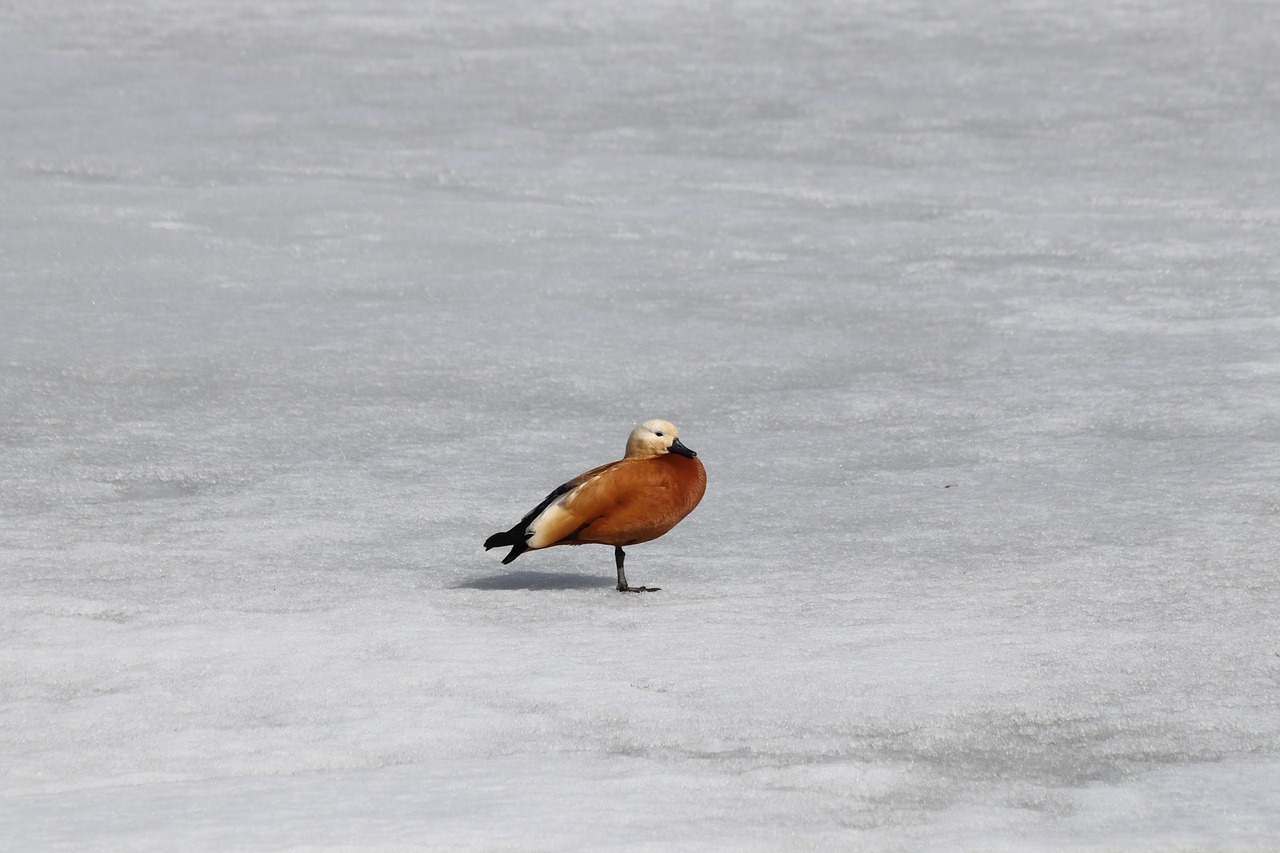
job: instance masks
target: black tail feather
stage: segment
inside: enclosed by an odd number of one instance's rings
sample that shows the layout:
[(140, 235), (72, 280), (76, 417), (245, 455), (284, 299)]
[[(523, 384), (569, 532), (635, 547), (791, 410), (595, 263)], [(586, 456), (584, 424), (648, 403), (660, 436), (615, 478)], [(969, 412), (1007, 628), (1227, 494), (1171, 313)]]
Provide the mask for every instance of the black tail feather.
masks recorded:
[(483, 544), (486, 550), (498, 547), (512, 546), (512, 550), (503, 559), (503, 564), (508, 564), (529, 548), (527, 541), (533, 535), (529, 530), (531, 522), (538, 516), (557, 498), (571, 490), (575, 481), (571, 481), (556, 488), (533, 509), (529, 512), (511, 529), (491, 535)]
[(528, 549), (527, 541), (528, 537), (524, 532), (522, 525), (518, 525), (510, 530), (494, 534), (484, 541), (484, 547), (486, 551), (496, 547), (512, 546), (512, 550), (501, 560), (504, 565), (513, 561), (522, 553)]
[(520, 538), (517, 533), (515, 529), (493, 534), (484, 541), (484, 547), (486, 551), (496, 547), (501, 547), (516, 544)]

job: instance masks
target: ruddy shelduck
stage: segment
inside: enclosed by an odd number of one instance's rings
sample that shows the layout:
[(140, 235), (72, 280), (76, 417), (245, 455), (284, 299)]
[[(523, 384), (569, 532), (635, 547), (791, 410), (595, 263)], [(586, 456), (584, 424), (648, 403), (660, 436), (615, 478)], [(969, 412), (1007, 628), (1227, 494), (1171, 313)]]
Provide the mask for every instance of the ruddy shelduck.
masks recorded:
[(486, 550), (510, 545), (511, 549), (501, 562), (508, 564), (526, 551), (562, 545), (601, 544), (614, 546), (618, 590), (626, 592), (653, 592), (660, 588), (629, 586), (624, 571), (624, 547), (653, 540), (668, 532), (697, 506), (705, 492), (706, 474), (695, 453), (680, 441), (676, 427), (663, 419), (650, 419), (636, 427), (629, 436), (624, 458), (587, 471), (558, 487), (508, 531), (493, 534), (483, 543)]

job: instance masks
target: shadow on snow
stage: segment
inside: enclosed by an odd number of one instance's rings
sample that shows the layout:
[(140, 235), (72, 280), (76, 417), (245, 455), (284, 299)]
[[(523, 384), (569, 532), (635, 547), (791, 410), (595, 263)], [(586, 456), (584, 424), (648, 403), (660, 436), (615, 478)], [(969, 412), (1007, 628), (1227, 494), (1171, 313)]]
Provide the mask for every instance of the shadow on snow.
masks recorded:
[(616, 586), (614, 578), (578, 573), (523, 571), (514, 571), (479, 577), (457, 584), (454, 588), (485, 590), (554, 590), (603, 588)]

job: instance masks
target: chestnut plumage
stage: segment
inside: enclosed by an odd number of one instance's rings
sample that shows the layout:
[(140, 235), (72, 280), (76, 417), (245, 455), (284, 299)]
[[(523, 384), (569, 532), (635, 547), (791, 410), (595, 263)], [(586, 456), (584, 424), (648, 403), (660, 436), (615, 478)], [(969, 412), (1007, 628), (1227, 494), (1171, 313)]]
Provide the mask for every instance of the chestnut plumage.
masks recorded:
[(676, 427), (663, 419), (651, 419), (637, 426), (629, 435), (623, 459), (592, 469), (558, 487), (510, 529), (490, 536), (484, 543), (486, 550), (497, 547), (511, 547), (502, 562), (506, 565), (526, 551), (564, 545), (601, 544), (614, 546), (619, 591), (651, 591), (655, 588), (628, 586), (623, 568), (623, 547), (649, 541), (665, 534), (696, 507), (705, 492), (706, 474), (696, 454), (680, 441)]

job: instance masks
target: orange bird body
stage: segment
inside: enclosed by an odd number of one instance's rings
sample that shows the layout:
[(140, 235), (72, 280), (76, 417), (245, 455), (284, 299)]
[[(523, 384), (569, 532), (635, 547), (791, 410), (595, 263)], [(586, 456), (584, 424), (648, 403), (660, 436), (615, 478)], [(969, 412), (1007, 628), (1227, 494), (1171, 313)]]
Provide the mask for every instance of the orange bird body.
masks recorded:
[(485, 548), (511, 546), (502, 563), (509, 563), (527, 550), (535, 550), (561, 545), (601, 544), (614, 546), (619, 591), (653, 591), (649, 588), (628, 586), (623, 568), (623, 547), (652, 540), (668, 532), (697, 506), (705, 491), (706, 473), (695, 453), (680, 442), (676, 428), (668, 422), (655, 418), (636, 427), (630, 435), (623, 459), (592, 469), (559, 486), (509, 530), (490, 536), (484, 543)]

